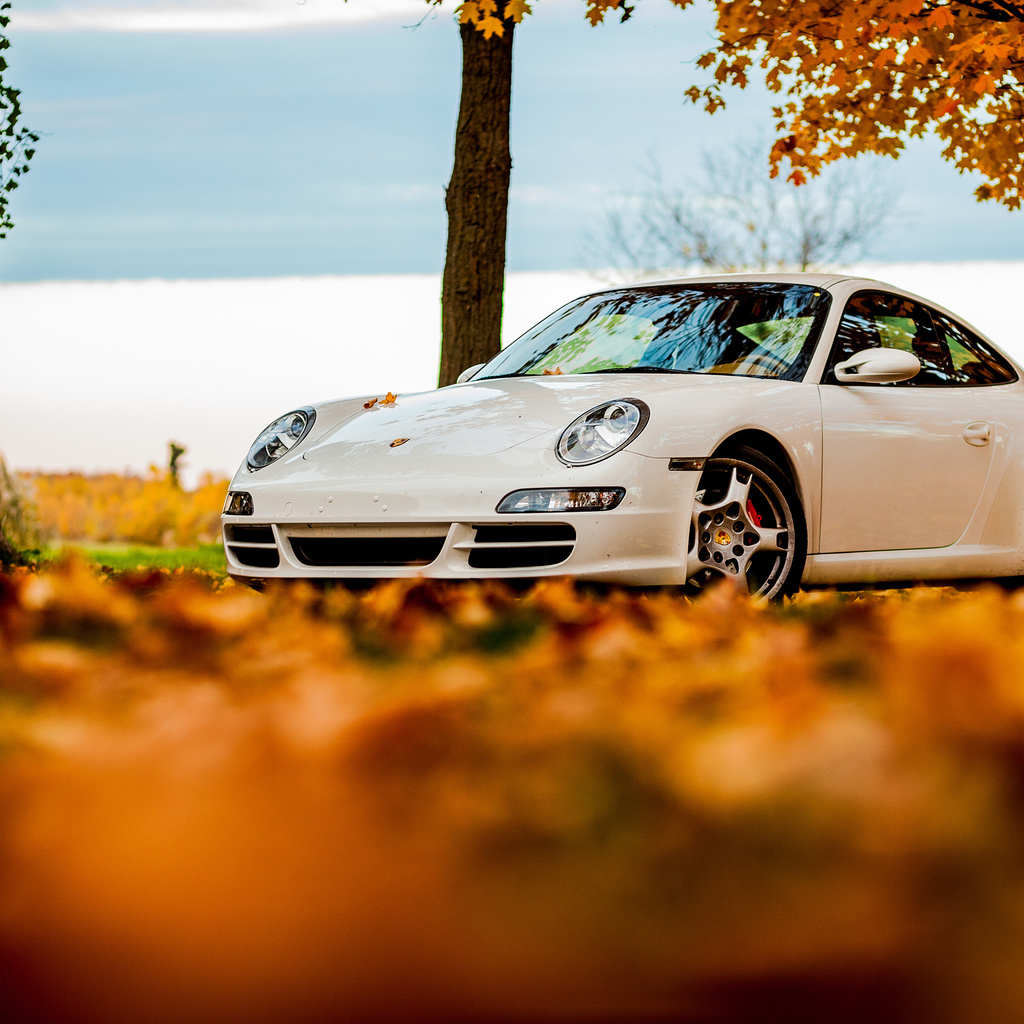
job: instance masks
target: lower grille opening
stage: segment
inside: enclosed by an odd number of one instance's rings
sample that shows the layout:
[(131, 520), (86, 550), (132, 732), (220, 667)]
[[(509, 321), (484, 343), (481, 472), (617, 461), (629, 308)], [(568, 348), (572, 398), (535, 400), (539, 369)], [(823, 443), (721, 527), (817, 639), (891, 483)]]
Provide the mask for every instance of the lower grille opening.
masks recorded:
[(427, 565), (438, 557), (445, 542), (445, 536), (419, 537), (291, 537), (290, 542), (297, 558), (305, 565), (327, 567), (418, 566)]
[(234, 525), (227, 527), (230, 539), (239, 542), (273, 544), (275, 541), (272, 527), (268, 525)]
[(572, 545), (546, 547), (478, 548), (471, 550), (468, 561), (470, 567), (485, 569), (514, 568), (527, 568), (554, 565), (566, 560), (574, 550)]
[(570, 524), (538, 524), (483, 525), (475, 527), (475, 544), (496, 546), (474, 547), (470, 550), (468, 561), (470, 568), (491, 569), (530, 568), (554, 565), (565, 561), (572, 553), (576, 536), (575, 528)]
[(278, 550), (274, 548), (262, 548), (232, 546), (230, 546), (231, 553), (238, 562), (245, 566), (257, 568), (277, 568), (280, 562)]

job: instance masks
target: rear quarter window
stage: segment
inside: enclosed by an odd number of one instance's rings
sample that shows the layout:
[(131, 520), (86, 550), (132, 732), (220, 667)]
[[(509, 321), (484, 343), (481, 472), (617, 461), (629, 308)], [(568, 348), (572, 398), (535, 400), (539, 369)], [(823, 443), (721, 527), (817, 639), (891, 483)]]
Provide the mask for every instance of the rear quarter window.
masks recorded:
[(938, 337), (948, 348), (955, 371), (954, 383), (963, 386), (985, 386), (1015, 382), (1018, 378), (1012, 366), (979, 337), (962, 325), (935, 310), (930, 310)]

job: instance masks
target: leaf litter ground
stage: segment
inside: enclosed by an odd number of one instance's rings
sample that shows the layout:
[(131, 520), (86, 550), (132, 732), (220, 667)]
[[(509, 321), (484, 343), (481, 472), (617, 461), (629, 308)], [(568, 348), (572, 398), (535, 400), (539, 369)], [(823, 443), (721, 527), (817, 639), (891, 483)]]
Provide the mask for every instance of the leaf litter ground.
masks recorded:
[(77, 560), (0, 577), (0, 981), (18, 1020), (72, 1022), (422, 1020), (854, 1020), (1014, 1020), (1024, 1008), (1024, 670), (1024, 596), (994, 588), (802, 594), (781, 606), (762, 605), (723, 587), (693, 601), (673, 591), (587, 590), (558, 579), (515, 590), (497, 582), (390, 581), (359, 590), (288, 586), (256, 593), (199, 570), (100, 571)]

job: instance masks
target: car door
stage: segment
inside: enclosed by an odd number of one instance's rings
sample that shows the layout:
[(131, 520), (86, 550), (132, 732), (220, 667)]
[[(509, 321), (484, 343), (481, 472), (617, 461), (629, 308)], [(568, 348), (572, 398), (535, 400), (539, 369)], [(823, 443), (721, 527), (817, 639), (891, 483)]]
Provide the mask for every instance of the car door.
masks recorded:
[[(975, 387), (954, 361), (948, 332), (936, 326), (928, 309), (910, 299), (880, 291), (861, 291), (849, 298), (819, 392), (822, 406), (823, 456), (820, 546), (821, 553), (945, 547), (957, 541), (972, 517), (987, 479), (998, 429), (987, 387)], [(895, 384), (839, 384), (834, 375), (834, 365), (866, 348), (895, 347), (914, 353), (923, 367), (913, 379)]]

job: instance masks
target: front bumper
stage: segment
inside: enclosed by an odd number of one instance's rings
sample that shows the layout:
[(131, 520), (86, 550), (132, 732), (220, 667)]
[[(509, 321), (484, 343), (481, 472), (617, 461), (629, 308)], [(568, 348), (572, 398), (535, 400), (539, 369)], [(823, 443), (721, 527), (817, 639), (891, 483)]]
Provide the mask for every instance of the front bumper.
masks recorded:
[[(624, 452), (592, 467), (566, 468), (553, 459), (529, 473), (507, 462), (502, 453), (472, 466), (452, 466), (452, 473), (328, 482), (301, 466), (276, 478), (238, 475), (231, 489), (246, 489), (254, 496), (254, 516), (221, 516), (229, 574), (242, 579), (328, 579), (400, 577), (465, 578), (527, 578), (568, 575), (582, 579), (633, 584), (679, 584), (684, 582), (691, 507), (699, 473), (669, 471), (668, 461)], [(624, 486), (627, 495), (612, 511), (499, 515), (493, 510), (508, 492), (524, 488)]]

